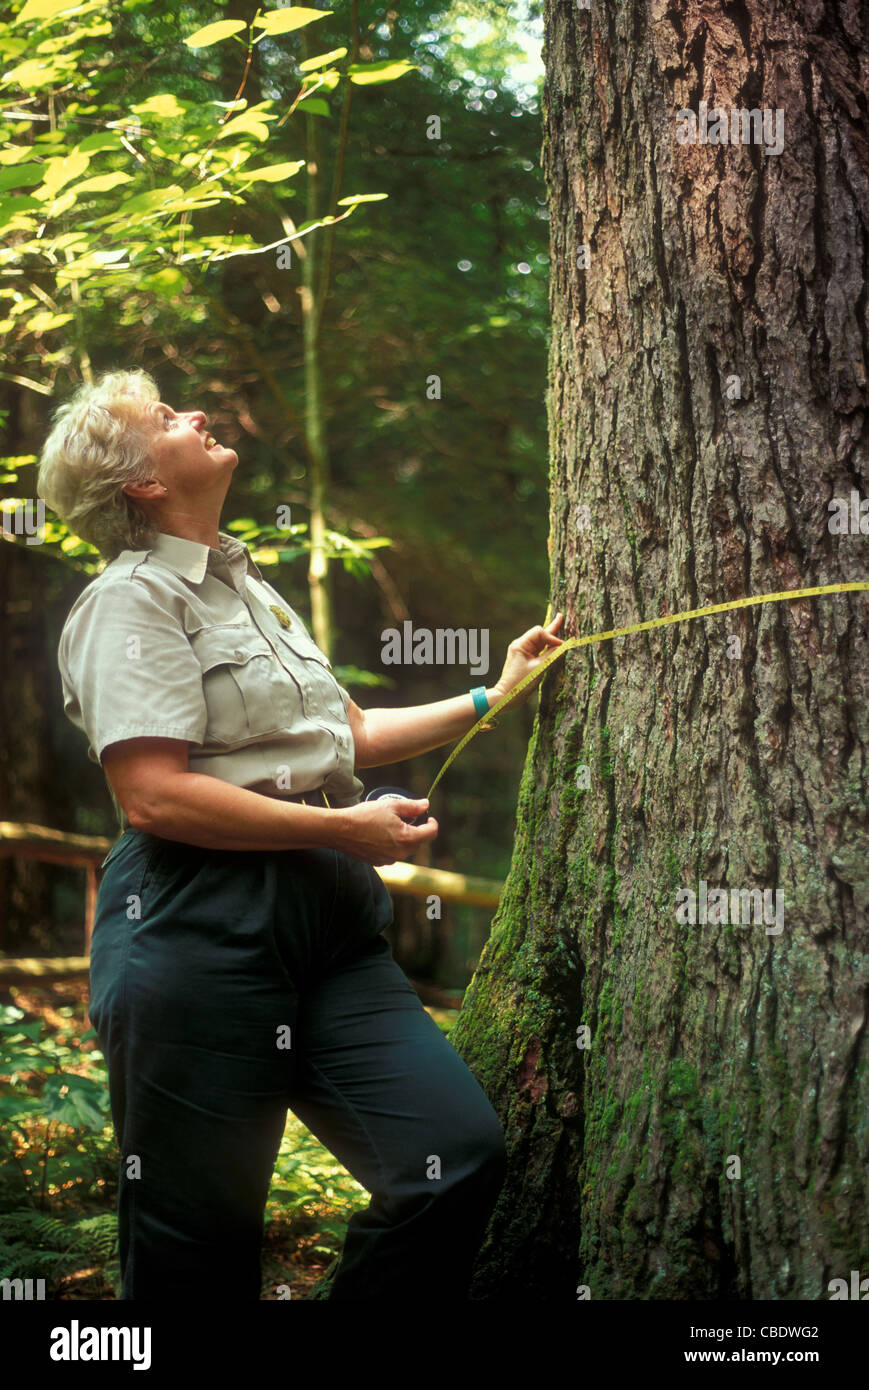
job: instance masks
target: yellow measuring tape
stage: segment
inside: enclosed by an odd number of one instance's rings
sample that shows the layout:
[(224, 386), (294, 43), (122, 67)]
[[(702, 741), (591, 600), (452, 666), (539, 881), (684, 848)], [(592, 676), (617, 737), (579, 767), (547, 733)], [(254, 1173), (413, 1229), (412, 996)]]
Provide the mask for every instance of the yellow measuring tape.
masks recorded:
[(551, 650), (541, 659), (538, 667), (520, 681), (485, 714), (477, 722), (453, 750), (439, 771), (426, 795), (428, 799), (450, 765), (473, 737), (483, 730), (494, 727), (496, 721), (494, 717), (515, 702), (517, 695), (533, 682), (538, 681), (547, 667), (559, 660), (570, 650), (623, 636), (759, 604), (814, 597), (829, 594), (869, 590), (869, 581), (857, 581), (767, 594), (740, 599), (684, 612), (583, 637), (566, 639), (560, 647)]

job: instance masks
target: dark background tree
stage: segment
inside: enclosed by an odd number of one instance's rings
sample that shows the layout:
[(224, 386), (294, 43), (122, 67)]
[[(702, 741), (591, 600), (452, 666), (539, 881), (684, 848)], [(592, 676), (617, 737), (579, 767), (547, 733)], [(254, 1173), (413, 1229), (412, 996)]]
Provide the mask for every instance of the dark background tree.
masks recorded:
[[(864, 594), (757, 607), (580, 650), (546, 676), (521, 788), (512, 866), (492, 933), (451, 1037), (495, 1102), (510, 1142), (510, 1170), (477, 1271), (475, 1296), (574, 1299), (583, 1284), (593, 1299), (823, 1299), (830, 1279), (867, 1267), (867, 977), (869, 682)], [(866, 533), (831, 534), (829, 500), (867, 492), (866, 257), (869, 214), (865, 11), (856, 5), (595, 3), (587, 10), (549, 0), (545, 8), (544, 166), (550, 198), (552, 335), (550, 370), (552, 608), (565, 611), (564, 635), (587, 633), (747, 595), (867, 578)], [(676, 894), (713, 886), (784, 892), (782, 934), (758, 924), (678, 924)], [(677, 113), (708, 107), (784, 111), (784, 146), (679, 143)]]

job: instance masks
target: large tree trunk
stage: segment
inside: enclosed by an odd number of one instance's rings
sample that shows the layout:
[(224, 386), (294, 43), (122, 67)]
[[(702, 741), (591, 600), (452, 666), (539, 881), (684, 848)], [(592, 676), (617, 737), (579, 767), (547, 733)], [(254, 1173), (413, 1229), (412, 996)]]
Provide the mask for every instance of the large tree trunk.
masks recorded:
[[(492, 933), (452, 1038), (497, 1105), (512, 1153), (508, 1177), (478, 1264), (473, 1297), (575, 1298), (582, 1284), (594, 1299), (828, 1299), (827, 1281), (869, 1265), (866, 1237), (867, 1109), (866, 1062), (869, 722), (866, 595), (851, 594), (752, 608), (579, 650), (545, 678), (520, 795), (514, 860)], [(868, 577), (866, 534), (831, 534), (829, 499), (867, 490), (865, 262), (869, 184), (858, 4), (592, 2), (590, 11), (547, 0), (544, 156), (552, 220), (552, 337), (550, 370), (552, 611), (565, 611), (564, 636), (587, 633), (742, 596)], [(784, 110), (784, 146), (679, 143), (677, 112), (710, 107)], [(717, 887), (783, 892), (783, 926), (677, 922), (677, 893)]]

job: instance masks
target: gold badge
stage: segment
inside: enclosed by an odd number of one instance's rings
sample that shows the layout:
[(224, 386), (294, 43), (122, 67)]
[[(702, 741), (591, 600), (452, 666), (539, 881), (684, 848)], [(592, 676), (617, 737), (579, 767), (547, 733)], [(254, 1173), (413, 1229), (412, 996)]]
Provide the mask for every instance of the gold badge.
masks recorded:
[(282, 626), (286, 629), (292, 628), (292, 622), (288, 615), (276, 605), (269, 605), (270, 611), (275, 615)]

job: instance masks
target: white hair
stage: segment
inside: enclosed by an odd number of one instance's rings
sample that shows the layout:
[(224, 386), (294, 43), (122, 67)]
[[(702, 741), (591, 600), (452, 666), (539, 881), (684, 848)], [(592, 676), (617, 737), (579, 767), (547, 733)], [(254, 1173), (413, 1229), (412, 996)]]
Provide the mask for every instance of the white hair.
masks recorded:
[(158, 385), (144, 369), (103, 372), (95, 383), (83, 385), (53, 413), (53, 427), (42, 449), (36, 491), (74, 534), (96, 547), (108, 561), (125, 549), (146, 549), (152, 546), (160, 530), (142, 507), (122, 490), (126, 484), (146, 482), (153, 474), (149, 456), (153, 438), (145, 421), (144, 406), (159, 399)]

